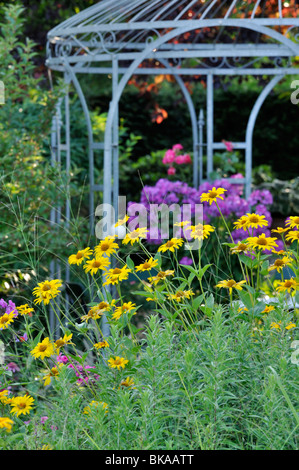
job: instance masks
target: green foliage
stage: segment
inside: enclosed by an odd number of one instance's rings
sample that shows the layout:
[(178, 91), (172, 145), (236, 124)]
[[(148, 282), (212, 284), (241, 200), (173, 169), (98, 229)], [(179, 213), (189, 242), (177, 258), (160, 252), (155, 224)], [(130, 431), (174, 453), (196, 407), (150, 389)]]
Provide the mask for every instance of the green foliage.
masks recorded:
[(0, 153), (1, 163), (0, 186), (1, 195), (0, 206), (1, 227), (0, 238), (1, 256), (6, 259), (1, 264), (1, 276), (15, 273), (26, 265), (33, 269), (41, 255), (42, 246), (54, 251), (64, 242), (60, 239), (53, 237), (54, 232), (49, 232), (49, 217), (52, 206), (59, 204), (63, 206), (66, 196), (68, 180), (65, 174), (50, 164), (50, 136), (51, 122), (59, 92), (41, 89), (40, 78), (36, 77), (33, 60), (35, 56), (34, 43), (28, 39), (23, 39), (24, 17), (24, 10), (16, 4), (3, 8), (4, 19), (1, 25), (0, 46), (1, 67), (0, 78), (5, 84), (5, 104), (0, 106)]
[(294, 178), (289, 181), (284, 181), (276, 178), (271, 181), (263, 182), (260, 186), (260, 188), (267, 189), (270, 191), (273, 196), (274, 201), (271, 210), (275, 213), (280, 215), (286, 218), (288, 216), (299, 213), (299, 177)]

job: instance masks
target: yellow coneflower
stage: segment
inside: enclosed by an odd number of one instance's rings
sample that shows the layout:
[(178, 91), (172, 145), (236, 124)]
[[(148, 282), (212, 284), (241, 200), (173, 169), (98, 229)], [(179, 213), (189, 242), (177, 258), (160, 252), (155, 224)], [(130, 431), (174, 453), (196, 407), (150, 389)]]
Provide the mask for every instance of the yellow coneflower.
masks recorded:
[(268, 226), (268, 221), (266, 220), (264, 215), (260, 215), (255, 213), (247, 213), (245, 217), (246, 217), (246, 228), (256, 228), (266, 226)]
[(34, 402), (34, 398), (29, 395), (26, 395), (22, 396), (12, 397), (10, 404), (12, 408), (11, 411), (12, 414), (16, 414), (17, 418), (18, 417), (22, 414), (26, 415), (26, 414), (30, 413), (30, 411), (32, 408)]
[(270, 250), (270, 252), (273, 248), (278, 246), (275, 241), (278, 239), (276, 238), (271, 237), (267, 237), (264, 233), (256, 237), (249, 237), (247, 240), (248, 245), (252, 248), (255, 249), (255, 248), (260, 249), (264, 251), (266, 250)]
[(290, 215), (289, 220), (286, 221), (286, 225), (288, 225), (290, 229), (291, 228), (295, 228), (299, 229), (299, 216), (291, 216)]
[(190, 236), (191, 238), (201, 240), (208, 238), (209, 234), (215, 231), (215, 228), (209, 225), (207, 225), (199, 224), (195, 226), (191, 226), (191, 231)]
[(276, 272), (281, 272), (284, 267), (289, 266), (292, 264), (292, 260), (289, 258), (285, 256), (285, 257), (274, 260), (276, 261), (271, 265), (270, 265), (268, 269), (269, 271), (276, 270), (278, 271)]
[(43, 378), (44, 382), (44, 386), (46, 386), (50, 384), (51, 383), (51, 379), (53, 378), (57, 379), (59, 375), (59, 368), (63, 367), (63, 364), (61, 363), (57, 366), (55, 366), (51, 368), (48, 372)]
[(248, 253), (248, 252), (250, 249), (249, 245), (247, 243), (239, 242), (235, 245), (236, 246), (230, 248), (231, 253), (233, 254)]
[(235, 229), (243, 229), (245, 232), (247, 228), (247, 217), (246, 215), (242, 215), (236, 222), (234, 222)]
[(230, 294), (232, 294), (232, 290), (234, 289), (238, 290), (242, 290), (242, 285), (246, 283), (246, 281), (244, 280), (238, 282), (232, 279), (228, 279), (230, 280), (224, 280), (219, 282), (215, 287), (228, 289)]
[(276, 290), (279, 292), (286, 292), (286, 291), (290, 293), (295, 291), (298, 290), (299, 286), (299, 284), (294, 278), (290, 278), (290, 279), (283, 281), (277, 281), (277, 285)]
[(288, 330), (295, 328), (296, 328), (296, 324), (292, 322), (289, 322), (287, 326), (284, 328)]
[(81, 321), (85, 321), (87, 322), (91, 319), (96, 320), (100, 318), (104, 313), (109, 311), (110, 310), (110, 306), (108, 302), (103, 301), (98, 304), (94, 306), (88, 311), (87, 315), (85, 315), (81, 317)]
[(191, 288), (190, 290), (184, 291), (179, 290), (174, 294), (170, 294), (168, 297), (172, 300), (176, 300), (174, 301), (180, 302), (185, 299), (190, 299), (194, 294)]
[(128, 313), (135, 309), (137, 305), (131, 302), (125, 302), (120, 306), (116, 307), (115, 311), (112, 316), (112, 319), (114, 319), (118, 320), (123, 314)]
[(139, 242), (141, 238), (142, 239), (146, 238), (146, 233), (147, 235), (148, 231), (147, 229), (143, 227), (144, 228), (137, 228), (133, 231), (126, 234), (125, 238), (123, 239), (122, 243), (126, 245), (130, 243), (131, 243), (132, 246), (135, 242)]
[(96, 246), (94, 252), (95, 250), (96, 257), (102, 257), (104, 254), (109, 257), (113, 254), (116, 253), (117, 248), (118, 250), (118, 245), (115, 241), (115, 237), (109, 236), (103, 240)]
[(281, 327), (281, 321), (277, 322), (279, 323), (275, 322), (271, 322), (270, 327), (271, 329), (275, 329), (279, 330)]
[(6, 417), (0, 417), (0, 429), (6, 429), (7, 432), (10, 432), (14, 423), (10, 418)]
[(73, 334), (68, 334), (70, 335), (65, 334), (63, 338), (59, 338), (59, 339), (55, 341), (55, 348), (59, 350), (62, 347), (66, 345), (71, 344), (73, 345), (74, 343), (71, 342), (71, 341)]
[(140, 272), (148, 271), (154, 268), (158, 265), (158, 261), (153, 259), (154, 258), (151, 258), (149, 259), (143, 263), (137, 266), (136, 267), (136, 271), (142, 271)]
[(113, 368), (117, 368), (119, 371), (122, 367), (124, 369), (126, 365), (129, 361), (121, 357), (117, 356), (114, 358), (110, 358), (108, 361), (109, 367)]
[(113, 284), (111, 285), (118, 284), (120, 281), (128, 279), (129, 273), (131, 272), (131, 268), (130, 270), (127, 265), (125, 265), (121, 268), (117, 268), (111, 269), (107, 272), (106, 276), (106, 280), (103, 285), (106, 285)]
[(1, 391), (0, 392), (0, 403), (5, 404), (11, 403), (10, 402), (10, 398), (8, 397), (9, 393), (9, 391), (7, 390), (3, 390)]
[(174, 270), (168, 270), (164, 271), (159, 271), (156, 276), (150, 277), (149, 276), (148, 280), (151, 284), (155, 284), (155, 285), (159, 282), (164, 280), (168, 278), (166, 277), (173, 276), (174, 274)]
[(270, 305), (271, 306), (266, 306), (264, 310), (260, 313), (265, 314), (271, 313), (270, 312), (275, 310), (275, 307)]
[(272, 229), (271, 232), (275, 233), (282, 234), (289, 230), (289, 228), (287, 228), (277, 227), (276, 229)]
[(70, 255), (68, 259), (69, 264), (72, 265), (80, 265), (84, 260), (89, 259), (92, 254), (92, 251), (89, 246), (86, 249), (80, 250), (75, 254)]
[(299, 230), (295, 231), (290, 231), (286, 236), (286, 240), (290, 240), (291, 242), (298, 241), (299, 241)]
[(54, 279), (56, 280), (47, 280), (38, 284), (38, 286), (33, 289), (33, 294), (36, 298), (33, 302), (37, 304), (43, 303), (48, 305), (50, 301), (51, 300), (60, 294), (59, 288), (62, 286), (62, 281), (58, 279)]
[(42, 342), (38, 343), (36, 347), (30, 352), (35, 358), (39, 358), (43, 360), (46, 357), (51, 357), (55, 352), (55, 345), (51, 342), (49, 338), (47, 336)]
[(110, 264), (109, 259), (108, 259), (104, 257), (98, 257), (87, 261), (83, 268), (86, 273), (90, 273), (92, 276), (98, 272), (100, 270), (105, 271)]
[(158, 248), (158, 252), (167, 252), (165, 251), (175, 252), (175, 250), (180, 248), (184, 242), (183, 239), (173, 238), (172, 239), (167, 241), (166, 243), (162, 245)]
[(96, 342), (93, 346), (97, 349), (100, 349), (109, 347), (109, 343), (105, 340), (101, 341), (97, 343)]
[(191, 224), (191, 222), (189, 221), (180, 221), (182, 222), (178, 222), (174, 223), (174, 226), (183, 227), (190, 226)]
[(0, 330), (2, 330), (7, 329), (10, 324), (14, 322), (15, 316), (14, 312), (10, 312), (12, 313), (5, 313), (1, 316), (0, 317)]
[(102, 410), (104, 410), (106, 414), (107, 412), (108, 414), (108, 404), (104, 402), (100, 402), (93, 400), (92, 400), (88, 406), (84, 407), (83, 412), (85, 414), (89, 415), (93, 412), (96, 411), (101, 405)]
[(129, 388), (133, 387), (134, 383), (134, 380), (132, 378), (128, 377), (124, 380), (120, 382), (122, 383), (120, 385), (124, 387)]
[(121, 220), (120, 218), (114, 226), (116, 228), (120, 226), (125, 225), (127, 221), (128, 221), (130, 217), (127, 215), (125, 215)]
[(32, 313), (34, 313), (34, 309), (30, 307), (29, 306), (28, 304), (24, 304), (17, 307), (17, 309), (18, 313), (23, 316), (26, 315), (32, 316)]
[(224, 199), (222, 195), (223, 193), (227, 191), (226, 189), (222, 188), (217, 188), (217, 189), (214, 187), (206, 193), (203, 193), (200, 198), (201, 202), (209, 202), (210, 206), (213, 202), (216, 202), (218, 198), (219, 199), (223, 200)]

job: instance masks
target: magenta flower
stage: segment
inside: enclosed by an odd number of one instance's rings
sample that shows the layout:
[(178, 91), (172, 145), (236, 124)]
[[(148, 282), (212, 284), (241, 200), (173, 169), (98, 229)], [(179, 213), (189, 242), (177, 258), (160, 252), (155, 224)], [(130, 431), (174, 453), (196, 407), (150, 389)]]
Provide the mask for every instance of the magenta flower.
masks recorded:
[(232, 142), (223, 140), (222, 142), (223, 142), (225, 146), (227, 151), (230, 152), (234, 151), (233, 150), (233, 146)]
[(16, 363), (12, 362), (8, 363), (7, 366), (8, 370), (14, 373), (18, 371), (20, 371), (20, 369), (17, 365)]
[(167, 172), (169, 176), (170, 175), (174, 175), (176, 173), (176, 169), (175, 168), (171, 166), (172, 167), (169, 167)]
[(183, 149), (183, 148), (182, 144), (178, 143), (179, 144), (174, 144), (172, 148), (173, 151), (179, 150), (179, 151)]

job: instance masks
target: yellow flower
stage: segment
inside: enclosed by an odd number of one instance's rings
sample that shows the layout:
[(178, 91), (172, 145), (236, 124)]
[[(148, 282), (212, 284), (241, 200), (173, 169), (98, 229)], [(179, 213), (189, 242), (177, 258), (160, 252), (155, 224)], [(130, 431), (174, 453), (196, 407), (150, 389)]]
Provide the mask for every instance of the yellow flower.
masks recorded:
[(126, 245), (126, 244), (131, 243), (132, 246), (135, 242), (139, 242), (140, 239), (146, 238), (146, 234), (148, 231), (147, 229), (143, 227), (144, 228), (137, 228), (133, 231), (126, 234), (125, 238), (123, 239), (122, 243)]
[(120, 382), (122, 383), (120, 385), (124, 387), (131, 388), (134, 384), (134, 380), (132, 378), (128, 377), (124, 380)]
[(11, 411), (12, 414), (16, 414), (17, 418), (18, 417), (22, 414), (28, 414), (32, 408), (34, 400), (34, 398), (29, 395), (23, 395), (25, 396), (21, 396), (13, 397), (10, 404), (12, 408)]
[(105, 271), (106, 269), (110, 264), (109, 260), (106, 258), (102, 257), (98, 257), (87, 261), (85, 265), (83, 267), (84, 270), (87, 274), (89, 272), (92, 276), (98, 272), (98, 270), (102, 270)]
[(264, 233), (256, 237), (249, 237), (247, 240), (248, 245), (252, 248), (258, 248), (264, 251), (266, 250), (270, 250), (270, 252), (273, 248), (279, 246), (274, 241), (278, 239), (276, 238), (267, 237)]
[(178, 222), (174, 224), (174, 226), (183, 227), (188, 226), (186, 225), (191, 225), (191, 222), (189, 221), (180, 221), (182, 222)]
[(150, 270), (158, 265), (158, 261), (153, 259), (152, 257), (145, 262), (144, 263), (137, 266), (136, 269), (137, 273), (138, 271), (142, 271), (142, 272)]
[(235, 246), (230, 248), (231, 253), (234, 254), (247, 253), (250, 249), (249, 245), (247, 243), (239, 242), (235, 245)]
[(264, 310), (260, 313), (265, 314), (266, 314), (276, 309), (275, 308), (274, 306), (266, 306)]
[(266, 220), (264, 215), (260, 215), (255, 213), (247, 213), (245, 217), (246, 217), (246, 229), (247, 227), (252, 228), (256, 228), (264, 226), (268, 226), (268, 221)]
[(299, 286), (299, 284), (294, 278), (290, 278), (290, 279), (283, 281), (277, 281), (277, 285), (276, 290), (279, 292), (287, 292), (291, 293), (291, 291), (293, 291), (298, 290)]
[(14, 312), (8, 313), (10, 314), (5, 313), (1, 316), (0, 317), (0, 330), (3, 329), (3, 330), (7, 328), (8, 328), (9, 325), (14, 322)]
[(238, 282), (232, 279), (228, 280), (224, 280), (219, 282), (216, 286), (217, 287), (221, 288), (225, 288), (229, 289), (229, 293), (232, 294), (232, 290), (234, 289), (238, 290), (242, 290), (242, 285), (247, 282), (244, 280)]
[(39, 304), (42, 302), (45, 304), (49, 303), (51, 299), (55, 298), (60, 293), (59, 288), (62, 284), (62, 281), (58, 279), (54, 280), (46, 281), (39, 283), (37, 288), (36, 286), (33, 290), (33, 295), (38, 298), (34, 299), (34, 303)]
[(9, 391), (7, 390), (4, 390), (0, 391), (0, 403), (4, 404), (8, 404), (10, 402), (10, 398), (8, 398)]
[(95, 251), (96, 257), (101, 257), (105, 254), (109, 257), (114, 253), (115, 253), (118, 248), (118, 244), (115, 242), (115, 238), (111, 236), (108, 236), (103, 240), (95, 247)]
[(10, 418), (6, 417), (0, 417), (0, 429), (6, 429), (7, 432), (10, 432), (14, 423)]
[(270, 324), (270, 328), (273, 329), (278, 329), (279, 331), (281, 322), (273, 322)]
[(43, 378), (44, 382), (44, 386), (50, 385), (52, 377), (53, 378), (57, 378), (59, 374), (59, 368), (60, 368), (64, 365), (61, 363), (57, 366), (52, 367), (49, 371)]
[(40, 450), (44, 450), (48, 451), (49, 450), (53, 450), (53, 447), (49, 446), (51, 445), (46, 444), (44, 445), (40, 448), (37, 449)]
[(65, 334), (63, 338), (59, 338), (59, 339), (55, 341), (55, 346), (58, 350), (62, 347), (68, 344), (74, 344), (70, 342), (72, 341), (71, 340), (73, 335), (71, 334), (69, 335)]
[(276, 227), (278, 228), (270, 230), (274, 233), (282, 234), (283, 233), (289, 230), (289, 228)]
[(119, 219), (117, 223), (113, 226), (116, 228), (116, 227), (124, 225), (129, 219), (130, 217), (127, 215), (126, 215), (121, 219)]
[(246, 231), (247, 227), (247, 217), (246, 215), (242, 215), (236, 222), (234, 222), (235, 229), (239, 229), (243, 228), (244, 231)]
[(276, 259), (273, 265), (269, 266), (268, 270), (270, 271), (275, 270), (278, 272), (282, 271), (282, 269), (286, 266), (287, 266), (291, 265), (291, 261), (290, 258), (286, 257)]
[(295, 328), (296, 328), (296, 324), (292, 322), (289, 322), (289, 323), (285, 328), (288, 330)]
[(299, 229), (299, 216), (290, 216), (288, 221), (286, 222), (287, 223), (285, 224), (289, 226), (289, 228), (295, 228)]
[(109, 367), (113, 368), (117, 368), (119, 371), (121, 368), (125, 368), (126, 365), (129, 361), (121, 357), (117, 356), (116, 355), (115, 359), (111, 358), (108, 360), (109, 366)]
[(183, 243), (183, 239), (172, 238), (172, 239), (167, 241), (166, 243), (162, 245), (158, 248), (158, 252), (164, 252), (169, 251), (173, 252), (176, 250), (174, 249), (179, 249), (179, 248)]
[(128, 303), (122, 303), (124, 304), (116, 308), (114, 314), (113, 313), (112, 318), (118, 320), (123, 314), (128, 313), (135, 309), (136, 306), (137, 305), (131, 302), (126, 302)]
[(42, 342), (38, 343), (36, 347), (30, 352), (35, 358), (41, 358), (42, 360), (46, 357), (51, 357), (55, 352), (55, 345), (51, 342), (49, 338), (47, 336)]
[(205, 225), (199, 224), (195, 226), (191, 226), (191, 232), (190, 234), (191, 238), (195, 239), (202, 240), (206, 238), (210, 235), (210, 233), (214, 232), (214, 227), (207, 225)]
[(182, 290), (177, 291), (175, 294), (171, 294), (170, 293), (169, 298), (178, 302), (182, 302), (181, 301), (186, 298), (189, 299), (195, 294), (191, 291), (193, 290), (191, 289), (187, 291), (180, 291)]
[(291, 240), (292, 242), (297, 241), (299, 241), (299, 230), (295, 231), (290, 231), (286, 236), (286, 240)]
[(149, 277), (148, 280), (150, 283), (154, 283), (156, 285), (159, 281), (163, 281), (163, 280), (167, 279), (168, 276), (173, 276), (174, 274), (174, 270), (167, 270), (165, 271), (159, 271), (156, 276), (152, 277)]
[(227, 190), (223, 188), (218, 188), (217, 190), (214, 186), (211, 191), (210, 189), (207, 193), (203, 193), (200, 198), (201, 202), (209, 202), (210, 206), (213, 202), (216, 202), (218, 198), (222, 200), (224, 199), (222, 195), (223, 193), (227, 191)]
[(74, 265), (72, 264), (79, 265), (86, 259), (89, 259), (92, 254), (92, 251), (89, 246), (86, 249), (80, 250), (75, 254), (70, 255), (68, 259), (69, 264)]
[(130, 270), (126, 264), (122, 268), (118, 268), (110, 269), (106, 275), (107, 279), (103, 285), (106, 285), (113, 284), (111, 285), (118, 284), (120, 281), (128, 279), (129, 273), (131, 272), (131, 268)]
[(83, 412), (85, 414), (89, 415), (94, 411), (101, 405), (102, 409), (106, 412), (104, 413), (108, 413), (108, 404), (104, 402), (100, 402), (93, 400), (92, 400), (90, 404), (86, 407), (84, 407)]
[(94, 346), (97, 350), (98, 349), (109, 347), (109, 343), (105, 340), (102, 341), (94, 344)]
[(29, 306), (28, 304), (24, 304), (17, 307), (17, 309), (18, 313), (23, 316), (23, 315), (27, 315), (31, 316), (34, 311), (34, 309), (30, 307)]
[(87, 321), (91, 319), (95, 320), (100, 318), (104, 313), (109, 311), (110, 310), (110, 306), (108, 302), (103, 301), (98, 304), (94, 306), (88, 311), (87, 315), (85, 315), (81, 317), (81, 321), (84, 321), (89, 322)]

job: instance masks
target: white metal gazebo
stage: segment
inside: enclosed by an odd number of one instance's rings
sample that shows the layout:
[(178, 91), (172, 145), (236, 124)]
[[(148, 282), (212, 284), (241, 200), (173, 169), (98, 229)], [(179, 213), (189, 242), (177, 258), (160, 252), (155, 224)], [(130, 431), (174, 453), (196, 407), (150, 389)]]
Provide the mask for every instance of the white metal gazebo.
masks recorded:
[[(298, 74), (298, 69), (292, 65), (294, 57), (299, 56), (299, 10), (297, 0), (281, 1), (271, 1), (272, 10), (270, 15), (268, 8), (269, 0), (131, 0), (101, 0), (96, 4), (63, 22), (48, 33), (47, 58), (46, 65), (52, 70), (63, 72), (66, 82), (74, 84), (81, 102), (88, 131), (90, 200), (90, 216), (94, 214), (94, 195), (96, 191), (103, 191), (103, 203), (112, 204), (117, 210), (118, 188), (118, 105), (124, 89), (133, 74), (172, 74), (181, 88), (190, 112), (191, 124), (190, 128), (193, 138), (193, 181), (195, 187), (213, 172), (213, 151), (225, 148), (223, 142), (214, 142), (214, 77), (218, 75), (269, 75), (269, 82), (262, 91), (253, 108), (248, 122), (244, 124), (244, 142), (233, 142), (234, 149), (243, 149), (245, 153), (246, 171), (244, 179), (233, 179), (233, 183), (244, 183), (248, 197), (251, 186), (252, 148), (253, 132), (257, 116), (264, 101), (276, 84), (288, 74)], [(94, 142), (88, 107), (78, 77), (82, 74), (112, 74), (112, 93), (106, 125), (104, 142)], [(196, 110), (183, 78), (189, 75), (206, 75), (207, 90), (206, 97), (206, 141), (204, 145), (199, 134)], [(66, 94), (65, 99), (65, 143), (57, 135), (57, 127), (53, 132), (53, 158), (59, 159), (60, 152), (66, 152), (67, 169), (71, 162), (69, 100)], [(94, 160), (98, 151), (104, 151), (104, 173), (103, 186), (94, 181)], [(207, 159), (207, 168), (203, 168), (202, 157), (205, 144)], [(209, 36), (204, 34), (209, 27)], [(266, 67), (263, 58), (267, 58)]]

